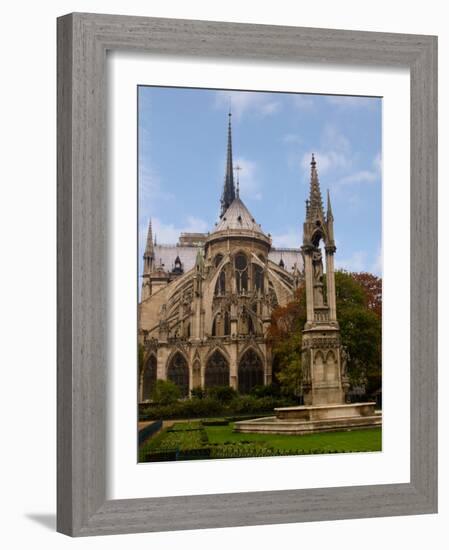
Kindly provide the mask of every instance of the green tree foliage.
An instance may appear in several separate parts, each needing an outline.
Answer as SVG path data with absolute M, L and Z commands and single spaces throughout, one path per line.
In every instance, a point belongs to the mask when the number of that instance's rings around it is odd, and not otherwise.
M 367 290 L 357 278 L 359 274 L 354 274 L 343 271 L 336 271 L 335 276 L 337 315 L 340 326 L 342 343 L 347 348 L 350 357 L 348 367 L 348 373 L 352 384 L 357 385 L 366 380 L 367 386 L 367 392 L 369 395 L 381 387 L 381 322 L 380 309 L 372 309 L 370 298 Z
M 301 383 L 302 377 L 301 356 L 302 330 L 306 319 L 305 300 L 305 292 L 302 286 L 296 293 L 293 301 L 285 306 L 279 306 L 273 311 L 271 324 L 269 328 L 268 337 L 272 345 L 273 353 L 273 372 L 275 381 L 280 385 L 284 393 L 291 394 L 296 396 L 301 394 Z
M 381 288 L 381 280 L 368 274 L 355 274 L 337 270 L 335 274 L 337 316 L 340 326 L 342 343 L 349 353 L 348 374 L 353 385 L 365 383 L 369 395 L 381 387 L 381 307 L 377 307 L 380 298 L 373 308 L 372 289 L 374 285 L 377 289 Z M 302 332 L 306 318 L 305 303 L 305 290 L 302 286 L 297 292 L 293 301 L 285 306 L 279 307 L 273 312 L 269 335 L 272 346 L 274 359 L 274 376 L 285 392 L 297 395 L 301 390 L 301 356 Z
M 180 390 L 178 386 L 172 382 L 168 380 L 157 380 L 151 395 L 153 402 L 159 405 L 168 405 L 173 403 L 177 401 L 181 396 Z

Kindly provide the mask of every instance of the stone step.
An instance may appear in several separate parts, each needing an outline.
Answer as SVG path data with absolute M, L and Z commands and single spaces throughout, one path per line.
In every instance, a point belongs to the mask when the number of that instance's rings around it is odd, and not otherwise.
M 349 418 L 345 417 L 322 420 L 307 421 L 297 420 L 280 420 L 274 416 L 262 418 L 254 420 L 236 422 L 234 426 L 234 431 L 241 433 L 257 433 L 299 435 L 323 432 L 342 431 L 358 429 L 374 428 L 382 426 L 382 416 L 378 414 L 371 416 Z

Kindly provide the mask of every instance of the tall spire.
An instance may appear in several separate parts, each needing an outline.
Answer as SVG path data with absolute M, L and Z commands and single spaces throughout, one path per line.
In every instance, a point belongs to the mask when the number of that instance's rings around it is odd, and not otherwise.
M 232 145 L 232 135 L 231 120 L 232 114 L 229 112 L 227 149 L 227 154 L 226 171 L 223 191 L 221 199 L 221 211 L 220 218 L 221 218 L 234 200 L 236 195 L 235 190 L 233 170 Z
M 326 224 L 328 237 L 328 241 L 327 246 L 333 248 L 333 252 L 335 252 L 334 230 L 333 226 L 334 220 L 329 190 L 327 190 L 327 207 Z
M 143 256 L 144 262 L 144 273 L 148 273 L 152 271 L 153 264 L 154 260 L 154 249 L 152 229 L 152 221 L 150 217 L 148 229 L 146 245 L 145 251 Z
M 307 207 L 307 218 L 312 221 L 317 219 L 324 220 L 324 216 L 322 199 L 319 182 L 318 175 L 316 167 L 316 162 L 314 154 L 312 152 L 311 168 L 310 191 L 309 199 Z

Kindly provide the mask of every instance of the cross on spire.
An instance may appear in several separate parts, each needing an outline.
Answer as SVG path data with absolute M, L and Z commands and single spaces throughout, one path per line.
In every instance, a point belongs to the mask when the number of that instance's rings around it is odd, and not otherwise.
M 236 197 L 239 198 L 240 187 L 239 186 L 239 173 L 242 169 L 242 167 L 241 166 L 237 164 L 235 167 L 235 170 L 237 174 L 236 191 Z

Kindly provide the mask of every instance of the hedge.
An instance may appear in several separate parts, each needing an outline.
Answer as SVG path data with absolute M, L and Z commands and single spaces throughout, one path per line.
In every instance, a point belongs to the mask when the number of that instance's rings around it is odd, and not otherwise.
M 277 407 L 283 407 L 292 405 L 291 400 L 272 396 L 259 397 L 249 396 L 236 396 L 228 403 L 224 403 L 211 397 L 199 398 L 193 398 L 185 400 L 181 400 L 169 405 L 150 405 L 141 410 L 140 420 L 172 419 L 223 417 L 230 417 L 267 414 L 268 415 L 273 414 L 273 409 Z

